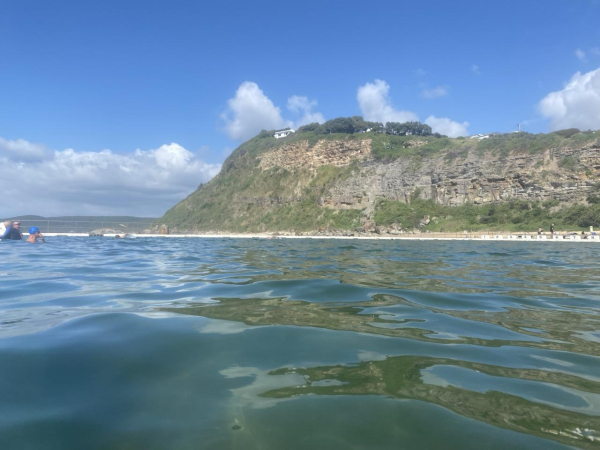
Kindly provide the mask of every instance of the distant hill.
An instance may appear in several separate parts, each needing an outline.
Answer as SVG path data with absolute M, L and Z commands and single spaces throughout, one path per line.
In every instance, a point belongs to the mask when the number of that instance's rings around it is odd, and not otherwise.
M 30 226 L 37 226 L 42 232 L 65 233 L 73 232 L 78 233 L 87 233 L 98 229 L 111 230 L 121 233 L 129 233 L 144 232 L 153 228 L 157 218 L 150 218 L 130 216 L 66 216 L 46 217 L 35 215 L 25 215 L 8 218 L 11 220 L 20 220 L 23 230 L 27 231 Z
M 1 220 L 39 220 L 62 221 L 78 221 L 101 222 L 155 222 L 157 218 L 126 216 L 66 216 L 46 217 L 35 215 L 21 215 L 19 216 L 11 217 Z

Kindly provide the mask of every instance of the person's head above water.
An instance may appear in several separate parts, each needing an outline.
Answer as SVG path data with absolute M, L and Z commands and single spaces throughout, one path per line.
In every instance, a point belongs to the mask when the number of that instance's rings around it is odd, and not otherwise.
M 40 233 L 39 228 L 34 226 L 32 227 L 30 227 L 29 232 L 30 235 L 37 234 L 35 233 Z
M 4 224 L 6 228 L 10 227 L 12 223 L 11 220 L 6 220 L 4 223 Z

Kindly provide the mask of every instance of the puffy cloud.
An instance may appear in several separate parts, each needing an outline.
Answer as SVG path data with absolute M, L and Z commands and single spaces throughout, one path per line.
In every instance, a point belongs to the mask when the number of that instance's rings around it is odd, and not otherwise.
M 307 97 L 303 96 L 294 95 L 288 99 L 287 104 L 287 109 L 293 112 L 302 112 L 309 111 L 318 104 L 316 100 L 309 100 Z
M 384 123 L 391 122 L 397 122 L 418 121 L 419 119 L 415 113 L 408 111 L 401 111 L 394 108 L 391 103 L 388 96 L 390 87 L 385 81 L 376 79 L 374 83 L 367 83 L 363 86 L 359 86 L 357 97 L 360 108 L 365 119 L 371 121 L 376 121 Z M 437 132 L 452 137 L 464 136 L 467 135 L 468 122 L 459 123 L 447 118 L 439 118 L 431 115 L 426 119 L 425 123 L 432 127 L 433 132 Z M 430 90 L 431 97 L 445 95 L 447 92 L 445 88 L 441 86 Z
M 388 96 L 390 87 L 385 81 L 376 79 L 373 84 L 368 82 L 365 85 L 358 88 L 357 99 L 362 113 L 365 120 L 385 123 L 390 122 L 399 122 L 418 121 L 418 116 L 413 112 L 395 109 L 392 104 Z
M 427 88 L 422 90 L 421 93 L 421 97 L 425 98 L 426 99 L 432 99 L 445 96 L 448 95 L 448 91 L 447 87 L 443 86 L 438 86 L 434 88 Z
M 127 154 L 116 154 L 109 150 L 94 152 L 80 152 L 70 149 L 52 152 L 48 158 L 25 161 L 17 154 L 5 152 L 0 152 L 0 175 L 4 195 L 3 214 L 7 216 L 34 214 L 49 216 L 66 215 L 122 215 L 159 216 L 195 189 L 200 182 L 206 182 L 219 172 L 221 164 L 207 164 L 177 143 L 172 143 L 147 151 L 140 150 Z M 22 148 L 35 148 L 33 144 L 21 140 Z
M 474 64 L 471 67 L 471 71 L 476 75 L 478 76 L 481 75 L 480 67 L 478 65 Z
M 248 81 L 244 81 L 238 88 L 234 97 L 228 100 L 228 109 L 221 116 L 225 123 L 225 129 L 230 138 L 237 140 L 246 140 L 254 136 L 263 129 L 275 129 L 287 127 L 292 125 L 292 123 L 283 119 L 279 108 L 275 106 L 271 100 L 266 96 L 256 83 Z
M 325 122 L 324 116 L 319 112 L 313 112 L 312 109 L 317 106 L 317 100 L 309 100 L 307 97 L 294 95 L 287 100 L 287 109 L 294 113 L 303 115 L 293 124 L 297 128 L 306 124 L 315 122 L 320 123 Z
M 580 61 L 585 62 L 587 61 L 586 54 L 584 51 L 578 48 L 578 49 L 575 50 L 575 54 L 576 56 Z
M 425 123 L 431 127 L 433 131 L 451 137 L 465 136 L 468 134 L 467 129 L 470 123 L 466 122 L 459 123 L 448 118 L 438 118 L 432 115 L 425 120 Z
M 600 68 L 583 74 L 576 72 L 571 79 L 562 90 L 550 93 L 539 102 L 538 107 L 541 114 L 550 120 L 549 128 L 553 130 L 575 127 L 582 129 L 600 129 Z
M 14 161 L 31 161 L 40 160 L 51 155 L 51 151 L 45 146 L 41 144 L 32 143 L 23 139 L 11 140 L 7 140 L 1 137 L 0 138 L 0 158 L 4 157 L 9 158 Z

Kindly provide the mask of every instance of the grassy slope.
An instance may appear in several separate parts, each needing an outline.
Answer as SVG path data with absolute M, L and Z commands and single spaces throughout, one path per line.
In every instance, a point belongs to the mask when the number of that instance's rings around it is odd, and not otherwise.
M 449 160 L 475 151 L 479 153 L 493 152 L 503 155 L 516 152 L 538 153 L 551 148 L 578 146 L 599 138 L 600 132 L 580 133 L 567 137 L 556 134 L 508 134 L 496 136 L 481 141 L 461 138 L 454 139 L 413 136 L 393 136 L 372 133 L 351 135 L 343 134 L 317 135 L 312 131 L 277 140 L 271 137 L 261 138 L 257 136 L 238 147 L 226 161 L 220 174 L 167 212 L 160 222 L 183 225 L 186 229 L 209 230 L 222 230 L 242 232 L 294 230 L 302 231 L 323 228 L 352 229 L 359 225 L 360 211 L 321 209 L 317 203 L 318 198 L 337 182 L 351 176 L 358 169 L 357 165 L 341 168 L 325 166 L 320 168 L 315 175 L 302 168 L 292 171 L 276 167 L 265 171 L 258 168 L 258 156 L 284 144 L 306 140 L 312 145 L 321 140 L 353 140 L 372 139 L 373 158 L 385 161 L 408 157 L 416 162 L 414 166 L 417 171 L 421 159 L 440 152 Z M 440 219 L 426 227 L 432 231 L 456 231 L 466 229 L 531 230 L 555 220 L 557 227 L 586 227 L 589 221 L 600 226 L 600 212 L 596 206 L 587 207 L 575 206 L 555 212 L 557 206 L 549 202 L 545 204 L 513 202 L 495 205 L 446 207 L 418 199 L 409 205 L 398 202 L 383 200 L 376 206 L 375 221 L 384 226 L 398 221 L 406 227 L 416 226 L 425 213 Z M 272 204 L 262 204 L 255 199 L 281 199 Z M 426 141 L 425 145 L 417 147 L 410 143 L 416 141 Z M 563 161 L 566 168 L 572 161 Z
M 352 165 L 344 168 L 325 166 L 318 169 L 316 174 L 302 168 L 292 172 L 281 168 L 274 168 L 264 171 L 258 168 L 258 155 L 284 143 L 273 138 L 260 138 L 256 137 L 240 146 L 226 161 L 220 174 L 166 213 L 162 220 L 166 223 L 178 224 L 200 230 L 223 230 L 243 232 L 291 230 L 305 231 L 320 228 L 352 228 L 358 225 L 359 211 L 340 211 L 324 210 L 317 205 L 318 197 L 336 182 L 349 176 L 357 167 Z M 261 204 L 260 199 L 272 198 L 275 204 Z M 330 135 L 329 140 L 334 137 L 345 139 L 348 135 Z M 293 139 L 285 139 L 288 144 Z
M 425 229 L 433 232 L 448 231 L 476 230 L 505 231 L 533 231 L 540 227 L 547 231 L 551 223 L 555 222 L 556 230 L 587 230 L 590 225 L 598 227 L 600 223 L 600 204 L 586 206 L 576 205 L 556 210 L 557 201 L 542 202 L 510 201 L 505 203 L 481 205 L 466 205 L 450 207 L 437 204 L 430 200 L 424 200 L 418 199 L 408 204 L 392 201 L 382 200 L 376 205 L 375 220 L 378 225 L 389 225 L 397 222 L 408 228 L 417 227 L 425 214 L 436 218 Z

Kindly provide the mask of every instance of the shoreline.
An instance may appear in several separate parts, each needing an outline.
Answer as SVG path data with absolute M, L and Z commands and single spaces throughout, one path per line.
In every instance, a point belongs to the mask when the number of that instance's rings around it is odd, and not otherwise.
M 600 235 L 587 235 L 583 238 L 580 234 L 570 235 L 532 235 L 520 233 L 474 234 L 459 235 L 461 233 L 431 233 L 387 236 L 383 235 L 355 236 L 327 235 L 305 235 L 301 236 L 289 235 L 276 235 L 268 233 L 245 234 L 144 234 L 131 233 L 127 235 L 133 238 L 213 238 L 236 239 L 332 239 L 355 240 L 409 240 L 430 241 L 434 240 L 453 241 L 499 241 L 522 242 L 567 242 L 600 243 Z M 123 233 L 115 234 L 91 235 L 87 233 L 44 233 L 45 237 L 79 237 L 114 238 Z

